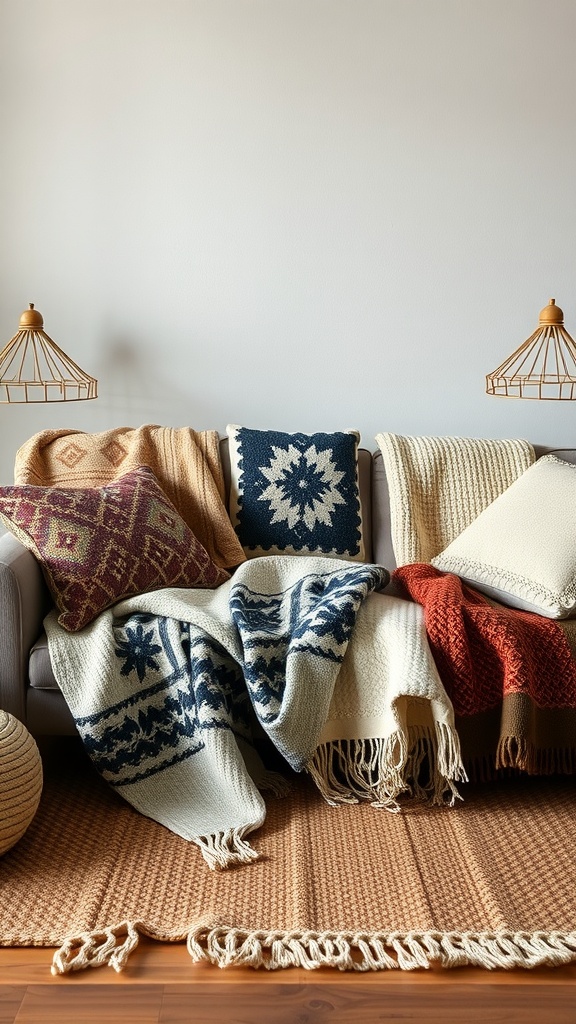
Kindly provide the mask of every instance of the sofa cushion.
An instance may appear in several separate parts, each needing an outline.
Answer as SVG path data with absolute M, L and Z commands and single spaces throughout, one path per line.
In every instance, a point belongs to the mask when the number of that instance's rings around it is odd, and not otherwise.
M 46 689 L 59 691 L 59 687 L 54 675 L 50 658 L 46 633 L 42 632 L 40 636 L 31 649 L 30 653 L 28 669 L 28 675 L 30 686 L 36 689 Z
M 231 424 L 227 427 L 231 467 L 230 516 L 247 557 L 278 553 L 301 555 L 316 554 L 362 561 L 365 556 L 358 473 L 358 433 L 354 431 L 306 434 L 254 429 Z
M 546 455 L 531 466 L 494 501 L 431 563 L 440 570 L 455 573 L 473 586 L 505 604 L 553 618 L 562 619 L 576 614 L 576 529 L 574 515 L 576 504 L 576 466 L 552 455 Z
M 214 587 L 228 578 L 228 574 L 216 566 L 167 498 L 150 469 L 144 465 L 100 488 L 39 487 L 30 485 L 0 487 L 0 519 L 38 559 L 57 608 L 61 625 L 72 632 L 83 628 L 103 610 L 125 597 L 165 587 Z

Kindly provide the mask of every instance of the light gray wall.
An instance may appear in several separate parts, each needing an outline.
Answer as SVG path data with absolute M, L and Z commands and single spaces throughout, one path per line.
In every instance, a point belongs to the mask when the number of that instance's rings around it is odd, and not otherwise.
M 89 430 L 149 422 L 225 430 L 227 423 L 307 430 L 357 427 L 370 448 L 377 432 L 525 437 L 545 443 L 576 443 L 576 403 L 501 400 L 484 394 L 484 377 L 536 328 L 540 308 L 554 295 L 576 334 L 576 117 L 576 3 L 565 0 L 0 0 L 0 340 L 9 341 L 29 300 L 43 313 L 47 332 L 101 384 L 97 402 L 58 406 L 0 406 L 0 481 L 10 482 L 15 448 L 35 430 L 63 425 Z

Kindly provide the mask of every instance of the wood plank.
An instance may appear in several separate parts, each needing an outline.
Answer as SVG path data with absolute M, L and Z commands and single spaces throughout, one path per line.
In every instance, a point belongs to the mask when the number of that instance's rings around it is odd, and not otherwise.
M 163 992 L 161 987 L 147 985 L 127 987 L 65 984 L 58 990 L 53 986 L 33 985 L 28 988 L 14 1020 L 14 1024 L 83 1024 L 115 1024 L 158 1024 Z
M 332 986 L 327 983 L 311 984 L 301 986 L 282 985 L 234 988 L 215 985 L 211 992 L 201 995 L 194 989 L 176 991 L 166 990 L 158 1024 L 237 1024 L 263 1024 L 291 1024 L 295 1021 L 312 1021 L 316 1024 L 348 1024 L 355 1020 L 368 1024 L 379 1024 L 383 1021 L 412 1021 L 425 1024 L 513 1024 L 540 1024 L 554 1020 L 554 1024 L 575 1024 L 574 995 L 566 992 L 558 999 L 558 987 L 540 986 L 535 1000 L 532 989 L 517 985 L 504 988 L 483 986 L 473 995 L 468 985 L 448 983 L 442 986 L 417 983 L 412 989 L 405 986 Z
M 172 944 L 143 940 L 120 975 L 109 968 L 99 968 L 56 977 L 50 974 L 52 950 L 44 948 L 0 949 L 0 1024 L 89 1024 L 137 1022 L 141 1024 L 262 1024 L 265 1015 L 266 1024 L 292 1024 L 296 1020 L 318 1024 L 349 1024 L 352 1019 L 368 1024 L 390 1020 L 416 1021 L 426 1024 L 536 1024 L 553 1020 L 555 1024 L 573 1024 L 576 1020 L 576 965 L 560 968 L 542 968 L 531 971 L 487 971 L 470 968 L 409 972 L 393 971 L 355 974 L 324 969 L 311 972 L 298 968 L 272 972 L 238 968 L 220 970 L 208 964 L 192 964 L 184 943 Z
M 12 1024 L 20 1007 L 26 992 L 26 986 L 22 985 L 0 985 L 0 1024 Z

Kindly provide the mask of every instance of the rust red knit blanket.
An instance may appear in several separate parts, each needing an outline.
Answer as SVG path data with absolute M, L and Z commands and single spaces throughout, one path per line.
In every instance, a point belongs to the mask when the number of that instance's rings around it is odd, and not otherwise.
M 495 767 L 517 767 L 531 772 L 576 771 L 576 669 L 567 640 L 558 622 L 541 616 L 501 606 L 494 607 L 486 598 L 463 584 L 459 577 L 441 572 L 429 564 L 415 563 L 396 569 L 392 577 L 409 598 L 423 605 L 428 640 L 443 683 L 453 704 L 458 724 L 465 735 L 472 757 L 483 756 L 495 745 Z

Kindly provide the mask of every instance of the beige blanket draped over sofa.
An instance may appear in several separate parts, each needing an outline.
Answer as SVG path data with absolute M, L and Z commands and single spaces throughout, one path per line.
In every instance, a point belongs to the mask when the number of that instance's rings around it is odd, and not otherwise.
M 119 427 L 95 433 L 69 429 L 48 429 L 35 434 L 16 452 L 14 482 L 20 485 L 75 487 L 102 487 L 141 465 L 146 465 L 152 470 L 165 493 L 217 566 L 229 569 L 243 562 L 245 555 L 228 516 L 225 505 L 225 486 L 219 450 L 219 436 L 216 430 L 197 431 L 190 428 L 172 428 L 153 425 L 134 427 Z

